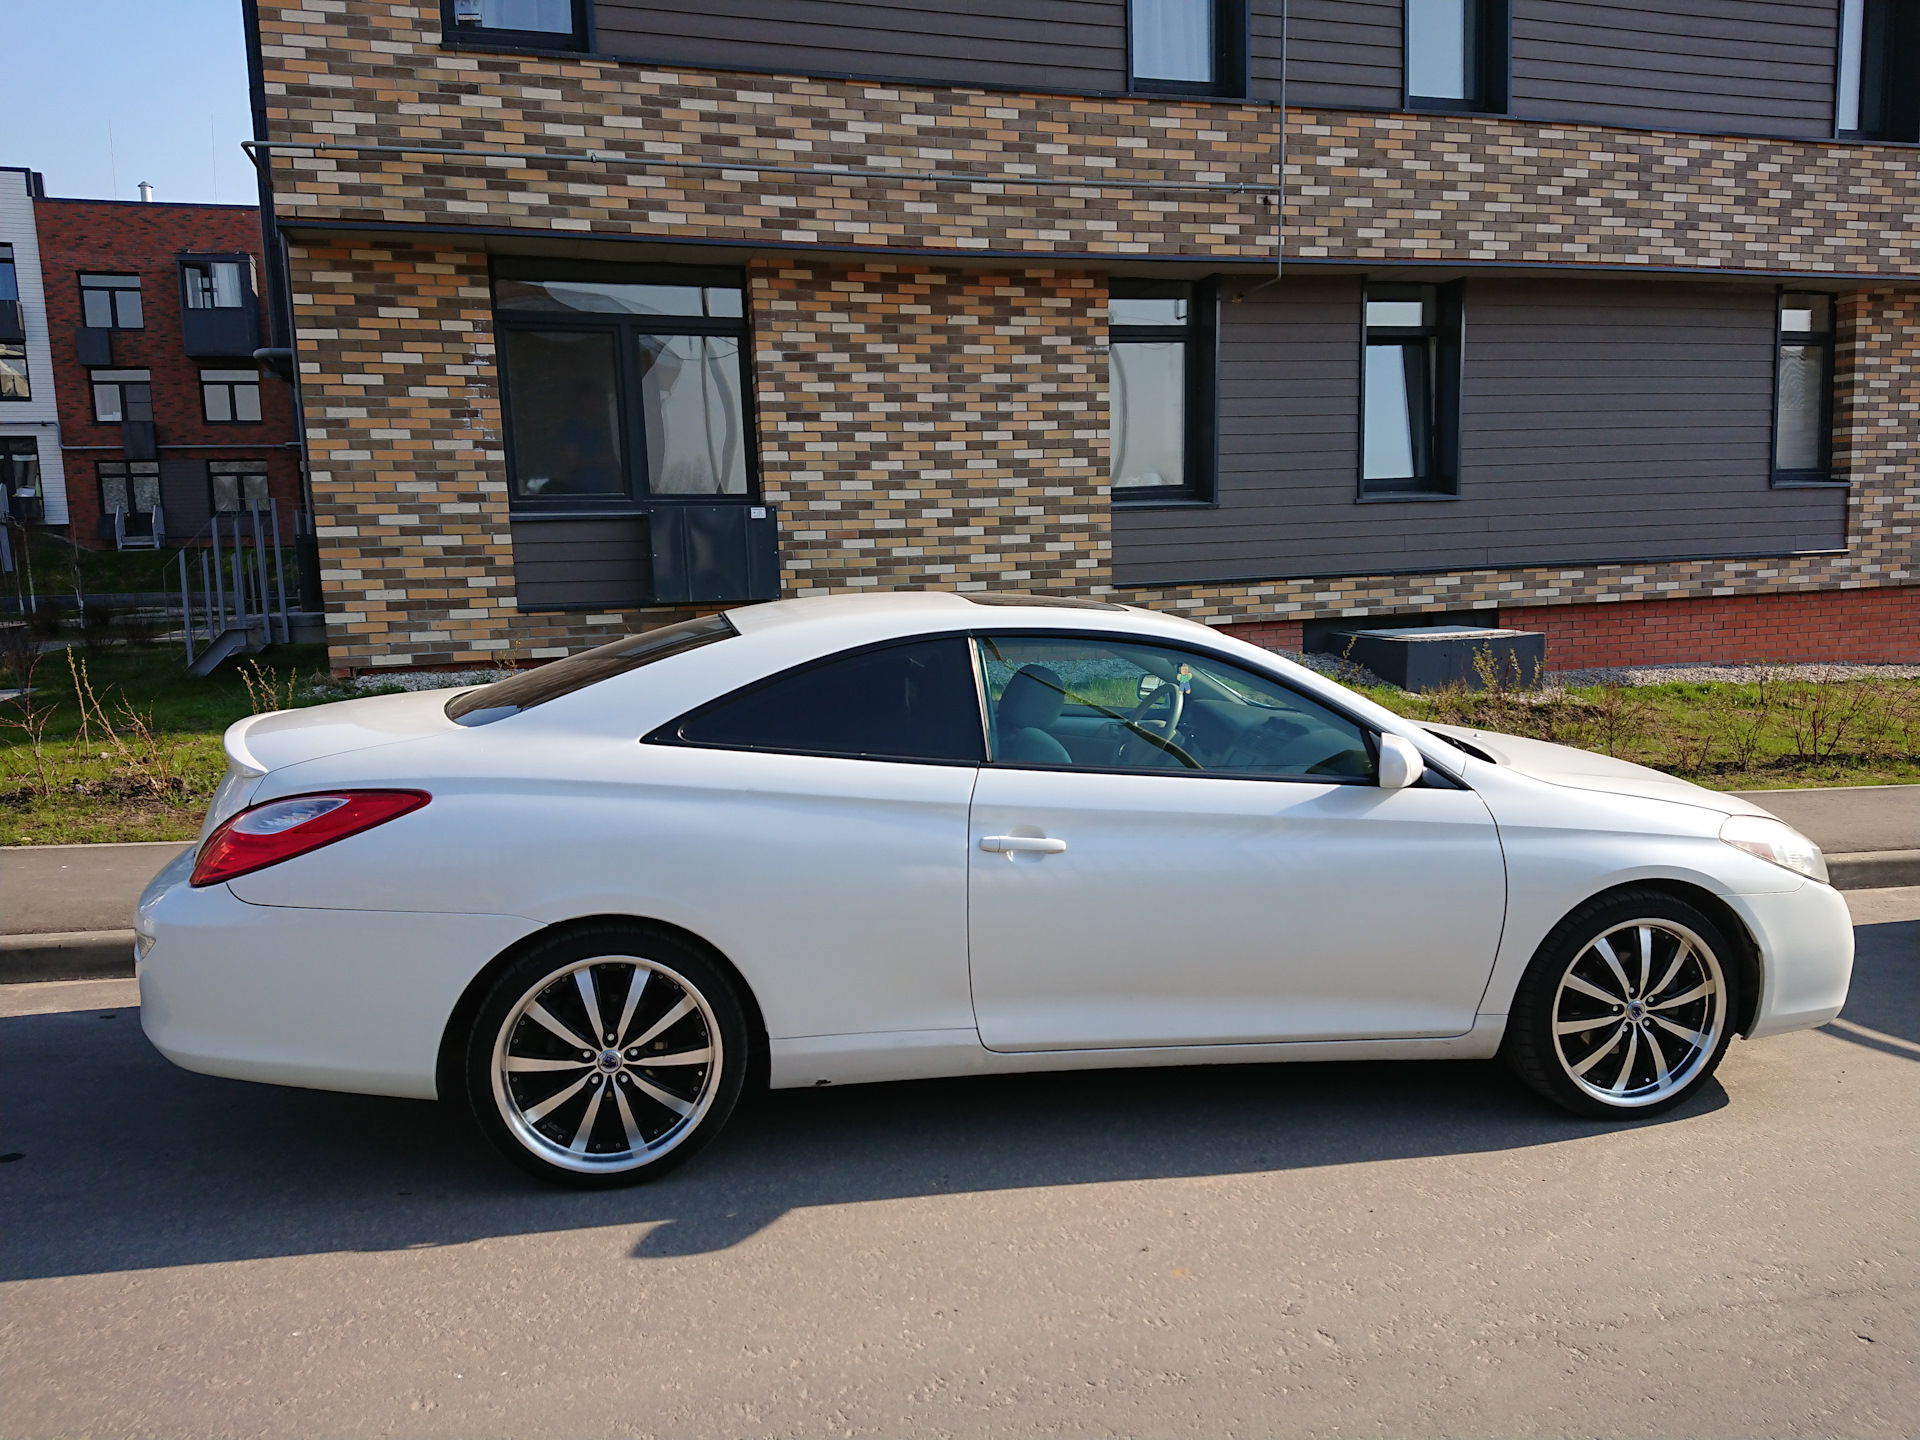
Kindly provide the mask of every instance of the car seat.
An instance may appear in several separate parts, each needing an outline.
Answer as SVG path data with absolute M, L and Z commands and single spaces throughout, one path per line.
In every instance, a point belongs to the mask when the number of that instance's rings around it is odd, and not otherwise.
M 1065 702 L 1064 685 L 1057 673 L 1046 667 L 1032 664 L 1023 667 L 1010 678 L 996 706 L 996 760 L 1017 763 L 1067 765 L 1074 763 L 1068 751 L 1049 729 L 1060 715 Z

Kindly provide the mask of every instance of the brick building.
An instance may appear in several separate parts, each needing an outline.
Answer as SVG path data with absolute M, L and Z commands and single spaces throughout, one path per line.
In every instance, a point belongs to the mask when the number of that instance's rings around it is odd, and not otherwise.
M 554 655 L 707 601 L 878 587 L 990 587 L 1109 594 L 1286 645 L 1351 616 L 1490 618 L 1548 631 L 1552 666 L 1636 657 L 1913 659 L 1920 651 L 1915 525 L 1920 506 L 1920 65 L 1909 0 L 1783 0 L 1734 25 L 1713 0 L 1645 7 L 1626 0 L 989 0 L 921 6 L 660 0 L 344 0 L 320 8 L 261 0 L 249 7 L 257 116 L 286 263 L 335 664 L 346 669 Z
M 253 352 L 264 344 L 257 276 L 263 247 L 257 207 L 49 198 L 32 175 L 28 183 L 36 264 L 32 297 L 41 341 L 32 386 L 49 413 L 36 432 L 45 501 L 43 518 L 84 548 L 140 545 L 186 545 L 207 538 L 210 516 L 274 499 L 287 537 L 304 502 L 290 385 L 258 369 Z

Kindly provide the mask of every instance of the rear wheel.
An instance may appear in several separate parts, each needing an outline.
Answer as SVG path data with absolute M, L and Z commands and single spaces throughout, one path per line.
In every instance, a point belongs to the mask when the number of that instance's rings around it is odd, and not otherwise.
M 477 1009 L 464 1056 L 468 1099 L 480 1128 L 509 1159 L 538 1177 L 577 1188 L 604 1188 L 632 1184 L 665 1172 L 690 1157 L 722 1127 L 741 1096 L 750 1050 L 749 1030 L 731 976 L 696 947 L 634 927 L 597 926 L 558 935 L 521 956 L 499 977 Z
M 1656 1114 L 1681 1103 L 1713 1074 L 1731 1038 L 1738 980 L 1728 942 L 1716 923 L 1701 910 L 1663 891 L 1627 891 L 1599 898 L 1575 911 L 1544 941 L 1518 988 L 1501 1056 L 1530 1087 L 1574 1113 L 1597 1117 Z

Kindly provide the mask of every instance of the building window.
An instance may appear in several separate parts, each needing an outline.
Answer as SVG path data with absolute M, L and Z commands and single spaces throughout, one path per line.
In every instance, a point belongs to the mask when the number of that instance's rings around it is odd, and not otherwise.
M 651 497 L 749 496 L 754 486 L 754 450 L 746 366 L 747 328 L 738 272 L 641 270 L 604 264 L 503 260 L 496 266 L 494 292 L 507 403 L 512 504 L 529 509 L 628 507 Z
M 98 468 L 101 497 L 101 514 L 108 517 L 115 513 L 152 513 L 160 508 L 160 484 L 158 463 L 150 461 L 101 461 Z
M 81 292 L 83 323 L 90 328 L 118 330 L 139 330 L 144 328 L 140 277 L 135 275 L 81 274 L 78 278 Z
M 190 310 L 242 309 L 252 291 L 248 263 L 240 260 L 189 261 L 182 266 L 186 307 Z
M 1215 284 L 1112 281 L 1109 302 L 1110 497 L 1117 503 L 1209 501 L 1213 493 Z
M 1908 142 L 1920 141 L 1920 7 L 1911 0 L 1842 0 L 1835 125 L 1839 137 Z
M 1833 298 L 1826 294 L 1783 293 L 1778 306 L 1774 478 L 1776 484 L 1829 483 L 1832 413 L 1833 343 Z
M 1362 498 L 1458 495 L 1458 425 L 1463 284 L 1444 285 L 1370 285 L 1365 292 L 1364 382 L 1362 404 Z
M 257 370 L 202 370 L 200 374 L 205 419 L 210 423 L 259 423 L 262 417 L 259 377 Z
M 27 362 L 26 347 L 21 343 L 0 343 L 0 400 L 26 401 L 32 399 Z
M 270 505 L 268 475 L 263 463 L 256 461 L 227 462 L 209 461 L 209 476 L 212 511 L 223 514 L 255 510 L 266 511 Z
M 90 373 L 95 420 L 101 423 L 152 422 L 153 416 L 150 371 L 141 370 L 96 370 Z
M 1246 11 L 1244 0 L 1128 0 L 1129 81 L 1131 89 L 1161 93 L 1240 96 L 1247 94 Z
M 1410 108 L 1504 113 L 1507 109 L 1509 33 L 1507 0 L 1405 0 L 1405 69 L 1407 102 Z
M 40 462 L 36 438 L 29 436 L 0 437 L 0 507 L 18 519 L 39 520 L 43 515 Z
M 0 302 L 18 302 L 20 298 L 13 248 L 11 244 L 0 244 Z
M 449 40 L 472 39 L 495 43 L 546 49 L 586 50 L 588 46 L 583 0 L 442 0 L 443 33 Z

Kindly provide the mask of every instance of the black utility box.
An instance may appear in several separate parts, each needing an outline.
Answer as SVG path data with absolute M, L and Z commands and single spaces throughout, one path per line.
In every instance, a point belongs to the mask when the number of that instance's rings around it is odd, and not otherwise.
M 1373 629 L 1330 633 L 1322 649 L 1366 668 L 1383 679 L 1406 690 L 1422 692 L 1457 684 L 1473 689 L 1486 688 L 1482 664 L 1476 664 L 1477 656 L 1485 656 L 1484 666 L 1498 682 L 1527 689 L 1538 684 L 1544 672 L 1545 636 L 1537 632 L 1465 626 L 1439 626 Z
M 654 605 L 750 602 L 778 599 L 781 588 L 777 528 L 774 510 L 766 505 L 730 504 L 655 503 L 648 511 Z

